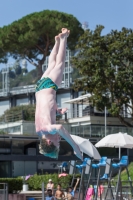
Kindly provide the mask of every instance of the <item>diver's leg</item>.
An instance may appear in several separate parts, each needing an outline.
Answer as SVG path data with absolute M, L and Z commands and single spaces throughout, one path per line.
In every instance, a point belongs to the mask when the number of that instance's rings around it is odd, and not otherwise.
M 70 32 L 70 31 L 64 28 L 63 27 L 62 32 L 63 33 L 59 34 L 60 39 L 60 43 L 58 53 L 56 57 L 56 62 L 55 66 L 49 75 L 49 79 L 50 77 L 54 83 L 58 86 L 60 85 L 62 80 L 63 72 L 65 65 L 66 50 L 67 38 Z
M 55 36 L 55 44 L 50 54 L 49 59 L 48 67 L 42 76 L 42 77 L 46 77 L 50 74 L 51 70 L 55 67 L 56 59 L 56 57 L 58 53 L 59 48 L 60 40 L 59 36 Z

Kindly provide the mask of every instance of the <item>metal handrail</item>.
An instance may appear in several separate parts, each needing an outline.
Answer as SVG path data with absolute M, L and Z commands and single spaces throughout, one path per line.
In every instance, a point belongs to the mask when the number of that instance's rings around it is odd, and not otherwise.
M 0 185 L 3 185 L 3 189 L 0 189 L 0 191 L 4 192 L 3 193 L 3 197 L 4 196 L 3 200 L 8 200 L 8 183 L 0 183 Z
M 35 93 L 35 89 L 36 85 L 34 84 L 35 85 L 30 85 L 18 87 L 14 87 L 9 89 L 9 91 L 3 91 L 3 89 L 0 89 L 0 96 L 8 96 L 10 94 L 14 95 L 17 94 L 22 94 L 31 93 Z M 57 88 L 68 88 L 68 86 L 64 84 L 62 84 Z

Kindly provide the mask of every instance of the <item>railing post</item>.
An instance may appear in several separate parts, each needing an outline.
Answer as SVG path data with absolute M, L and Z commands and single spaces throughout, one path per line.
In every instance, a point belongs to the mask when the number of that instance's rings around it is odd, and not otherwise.
M 67 121 L 67 113 L 65 113 L 65 121 Z
M 8 200 L 8 184 L 6 182 L 5 189 L 5 196 L 6 194 L 5 199 L 6 200 Z
M 21 114 L 22 120 L 24 120 L 24 111 L 22 109 Z
M 44 182 L 42 182 L 42 200 L 44 200 L 45 196 L 44 195 Z
M 3 190 L 2 194 L 3 192 L 3 199 L 6 200 L 6 187 L 5 183 L 2 184 L 3 186 L 2 192 Z

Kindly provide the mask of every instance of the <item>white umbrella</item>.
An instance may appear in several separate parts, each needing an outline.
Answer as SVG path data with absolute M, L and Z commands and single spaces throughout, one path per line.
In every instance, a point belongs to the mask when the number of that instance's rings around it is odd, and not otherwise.
M 114 147 L 119 148 L 119 159 L 121 156 L 121 148 L 133 148 L 133 137 L 127 134 L 128 133 L 124 133 L 118 132 L 120 133 L 112 134 L 108 135 L 102 139 L 97 143 L 94 145 L 97 147 Z
M 85 95 L 80 96 L 77 98 L 71 99 L 64 102 L 62 103 L 71 104 L 79 104 L 90 105 L 91 103 L 90 101 L 89 103 L 89 98 L 93 95 L 89 94 L 87 94 Z
M 89 140 L 75 135 L 71 135 L 72 138 L 79 147 L 81 152 L 82 152 L 88 155 L 88 156 L 97 160 L 99 160 L 101 157 L 98 151 L 95 147 Z

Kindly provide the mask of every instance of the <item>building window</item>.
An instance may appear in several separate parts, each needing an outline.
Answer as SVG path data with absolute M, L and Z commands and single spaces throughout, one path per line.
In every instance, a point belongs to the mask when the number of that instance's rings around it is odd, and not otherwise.
M 19 154 L 24 155 L 35 156 L 36 154 L 36 141 L 28 140 L 12 140 L 12 154 Z
M 19 126 L 15 126 L 13 127 L 8 127 L 0 130 L 0 134 L 4 134 L 3 133 L 7 134 L 11 134 L 15 133 L 16 135 L 16 133 L 20 134 L 21 130 L 21 127 Z
M 11 167 L 11 162 L 5 161 L 0 161 L 0 177 L 5 177 L 3 178 L 7 177 L 11 177 L 11 169 L 10 171 Z M 3 199 L 3 198 L 2 197 L 2 199 Z
M 94 137 L 101 137 L 101 126 L 97 126 L 93 125 L 91 127 L 91 136 Z
M 18 140 L 13 140 L 12 143 L 12 154 L 16 154 L 14 155 L 19 154 L 23 155 L 24 153 L 24 141 Z
M 88 138 L 91 136 L 90 125 L 84 125 L 82 126 L 83 130 L 83 137 Z
M 0 142 L 0 154 L 7 154 L 5 155 L 10 154 L 11 154 L 11 141 L 6 139 L 5 140 L 3 136 L 3 140 L 1 137 Z

